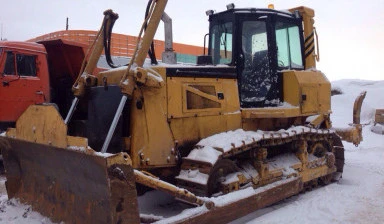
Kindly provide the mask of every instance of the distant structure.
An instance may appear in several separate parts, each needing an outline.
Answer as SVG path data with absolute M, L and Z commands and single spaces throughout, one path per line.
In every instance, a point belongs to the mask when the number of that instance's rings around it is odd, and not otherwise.
M 46 34 L 29 40 L 28 41 L 32 42 L 36 42 L 44 40 L 58 39 L 62 39 L 66 40 L 75 41 L 87 44 L 92 44 L 97 34 L 97 31 L 81 30 L 64 30 Z M 113 33 L 111 39 L 111 54 L 114 56 L 131 57 L 137 42 L 137 37 L 128 35 Z M 203 54 L 203 47 L 184 44 L 178 43 L 173 43 L 173 49 L 177 52 L 176 56 L 177 62 L 192 63 L 196 63 L 196 57 Z M 154 40 L 156 58 L 161 61 L 161 55 L 165 48 L 165 43 L 161 40 Z

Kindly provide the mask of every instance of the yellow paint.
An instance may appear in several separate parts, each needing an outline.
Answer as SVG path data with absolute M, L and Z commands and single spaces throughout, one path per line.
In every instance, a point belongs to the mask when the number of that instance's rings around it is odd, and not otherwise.
M 325 176 L 331 173 L 336 172 L 336 167 L 330 168 L 328 166 L 325 165 L 317 167 L 316 168 L 306 169 L 299 173 L 302 178 L 303 182 L 307 182 L 314 179 L 324 176 Z
M 88 148 L 88 139 L 81 137 L 67 136 L 67 127 L 64 122 L 61 116 L 55 107 L 51 105 L 32 105 L 23 113 L 17 121 L 15 129 L 8 129 L 7 134 L 8 137 L 14 137 L 18 139 L 53 146 L 61 148 L 66 148 L 70 146 L 82 147 L 86 149 Z
M 168 113 L 168 118 L 175 118 L 199 116 L 208 116 L 229 113 L 234 113 L 240 110 L 237 81 L 234 79 L 225 79 L 203 78 L 168 77 L 167 80 Z M 203 100 L 208 100 L 216 103 L 220 105 L 219 107 L 211 106 L 208 104 L 205 108 L 199 109 L 188 109 L 188 105 L 193 105 L 201 102 L 188 102 L 187 95 L 188 91 L 198 96 Z M 206 93 L 194 87 L 197 86 L 205 86 L 214 88 L 215 93 L 213 94 Z M 218 99 L 218 93 L 222 93 L 224 95 L 224 99 Z
M 121 79 L 126 71 L 127 70 L 123 69 L 119 68 L 121 69 L 114 69 L 102 72 L 101 72 L 97 75 L 98 83 L 96 83 L 100 86 L 104 86 L 105 84 L 110 85 L 117 85 L 120 83 Z
M 144 86 L 134 91 L 131 108 L 131 125 L 130 129 L 131 137 L 131 156 L 134 168 L 141 167 L 161 167 L 174 166 L 176 163 L 174 149 L 175 146 L 173 136 L 167 120 L 167 92 L 165 87 L 161 88 L 146 87 Z M 159 67 L 154 67 L 153 69 L 162 76 L 163 80 L 165 80 L 165 68 Z M 136 102 L 142 101 L 143 106 L 140 110 L 137 106 Z
M 296 117 L 301 115 L 300 112 L 300 107 L 284 108 L 274 107 L 276 108 L 264 108 L 242 109 L 242 117 L 245 118 L 283 118 Z
M 70 146 L 75 146 L 87 148 L 88 146 L 88 139 L 86 138 L 81 137 L 67 136 L 67 145 Z
M 319 71 L 287 71 L 283 73 L 283 89 L 284 101 L 294 106 L 301 106 L 301 115 L 329 114 L 331 108 L 330 101 L 330 97 L 331 85 L 325 75 Z
M 111 156 L 108 156 L 107 159 L 107 166 L 109 167 L 113 165 L 120 164 L 132 165 L 132 163 L 131 159 L 127 153 L 126 153 L 120 152 L 122 153 L 117 153 Z
M 288 10 L 293 13 L 297 10 L 299 12 L 303 19 L 304 39 L 311 35 L 314 29 L 314 24 L 315 22 L 313 18 L 314 18 L 315 14 L 313 9 L 307 7 L 301 6 L 300 7 L 296 7 Z M 313 53 L 306 58 L 305 61 L 305 69 L 314 68 L 316 68 L 316 58 L 315 51 L 313 51 Z
M 6 132 L 6 135 L 7 137 L 16 138 L 16 129 L 14 128 L 8 128 Z
M 318 115 L 314 120 L 312 120 L 310 124 L 314 127 L 317 127 L 323 123 L 327 118 L 322 115 Z
M 67 127 L 64 122 L 61 116 L 57 110 L 54 106 L 36 105 L 31 105 L 20 117 L 16 123 L 16 138 L 27 141 L 32 142 L 64 148 L 68 147 L 67 146 Z
M 241 115 L 239 102 L 237 81 L 234 79 L 196 78 L 173 77 L 167 77 L 168 120 L 175 140 L 181 145 L 188 142 L 196 142 L 201 139 L 220 132 L 241 128 Z M 218 94 L 222 94 L 225 98 L 219 99 Z M 188 98 L 188 93 L 194 96 Z M 205 103 L 200 102 L 205 100 Z

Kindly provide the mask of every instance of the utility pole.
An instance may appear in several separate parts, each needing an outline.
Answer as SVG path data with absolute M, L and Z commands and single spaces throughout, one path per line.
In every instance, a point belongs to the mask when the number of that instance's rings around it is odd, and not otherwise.
M 69 26 L 68 22 L 69 20 L 67 16 L 66 21 L 66 29 L 67 31 Z

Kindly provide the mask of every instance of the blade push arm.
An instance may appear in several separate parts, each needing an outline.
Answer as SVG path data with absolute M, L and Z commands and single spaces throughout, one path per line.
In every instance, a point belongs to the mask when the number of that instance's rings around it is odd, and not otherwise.
M 68 123 L 72 116 L 79 100 L 83 96 L 85 92 L 85 88 L 88 86 L 95 86 L 97 78 L 94 76 L 92 74 L 97 65 L 97 63 L 102 53 L 104 40 L 106 37 L 103 35 L 105 34 L 104 30 L 108 30 L 114 23 L 118 19 L 118 15 L 111 10 L 106 10 L 104 13 L 104 18 L 100 29 L 92 45 L 88 50 L 87 55 L 84 59 L 77 79 L 72 87 L 72 91 L 75 97 L 73 101 L 70 109 L 65 120 L 65 124 L 69 124 Z M 88 55 L 91 50 L 90 56 Z
M 128 66 L 126 71 L 121 80 L 120 85 L 121 90 L 123 95 L 108 133 L 103 145 L 101 152 L 104 153 L 107 151 L 110 142 L 128 97 L 132 96 L 134 89 L 136 85 L 136 81 L 140 81 L 143 77 L 138 77 L 138 74 L 148 74 L 141 69 L 144 63 L 146 56 L 159 24 L 163 13 L 164 13 L 167 2 L 167 0 L 150 0 L 149 3 L 150 4 L 148 16 L 145 19 L 141 28 L 138 38 L 138 42 L 135 49 L 134 54 Z M 146 30 L 145 28 L 146 24 L 148 24 Z
M 138 41 L 135 49 L 134 54 L 120 83 L 121 90 L 124 95 L 131 95 L 133 91 L 134 87 L 134 82 L 143 80 L 142 74 L 144 74 L 142 67 L 146 58 L 149 49 L 153 40 L 162 16 L 165 10 L 167 0 L 149 0 L 149 12 L 143 23 L 138 37 Z

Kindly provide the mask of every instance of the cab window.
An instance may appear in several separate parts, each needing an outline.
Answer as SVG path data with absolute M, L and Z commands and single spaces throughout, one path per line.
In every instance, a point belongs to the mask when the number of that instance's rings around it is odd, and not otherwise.
M 303 63 L 301 47 L 300 38 L 300 34 L 298 26 L 296 25 L 284 22 L 277 22 L 275 28 L 276 39 L 277 49 L 277 53 L 278 67 L 282 69 L 288 68 L 291 69 L 304 69 Z
M 211 40 L 210 47 L 211 45 L 211 50 L 210 54 L 212 55 L 213 59 L 213 64 L 228 64 L 232 62 L 232 39 L 233 35 L 232 28 L 232 22 L 225 22 L 227 23 L 223 23 L 215 25 L 211 28 Z
M 13 52 L 7 52 L 6 60 L 4 69 L 3 73 L 6 75 L 13 75 L 17 74 L 15 72 L 15 58 Z
M 13 52 L 8 51 L 7 53 L 6 60 L 3 72 L 6 75 L 30 76 L 36 76 L 36 56 L 27 55 L 23 54 L 16 54 Z
M 17 54 L 16 56 L 17 62 L 17 71 L 18 75 L 23 76 L 36 76 L 36 63 L 35 56 L 25 55 L 21 54 Z

